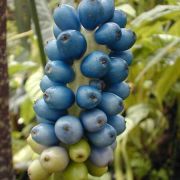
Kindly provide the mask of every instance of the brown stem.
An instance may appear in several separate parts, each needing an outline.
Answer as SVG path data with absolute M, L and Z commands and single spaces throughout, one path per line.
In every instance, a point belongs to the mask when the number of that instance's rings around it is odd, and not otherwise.
M 7 68 L 6 49 L 6 8 L 7 4 L 6 0 L 1 0 L 0 3 L 0 179 L 3 180 L 12 180 L 13 178 L 12 158 L 11 145 L 11 140 L 10 125 L 8 105 L 9 94 L 8 89 L 9 89 L 8 84 L 8 72 Z

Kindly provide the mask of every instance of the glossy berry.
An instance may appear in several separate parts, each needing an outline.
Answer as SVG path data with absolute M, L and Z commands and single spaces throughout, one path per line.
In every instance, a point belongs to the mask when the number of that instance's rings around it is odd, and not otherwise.
M 47 63 L 45 67 L 45 74 L 53 81 L 59 83 L 63 83 L 65 84 L 73 81 L 75 77 L 75 73 L 71 66 L 61 61 L 51 61 Z
M 47 147 L 37 143 L 38 142 L 34 141 L 31 135 L 32 134 L 30 134 L 27 139 L 27 142 L 28 144 L 35 153 L 41 154 Z
M 129 73 L 127 62 L 123 60 L 124 59 L 113 57 L 112 56 L 109 70 L 107 73 L 103 78 L 108 84 L 113 84 L 118 83 L 124 80 L 128 77 L 128 73 Z
M 48 58 L 53 61 L 54 60 L 60 60 L 61 58 L 59 51 L 57 47 L 57 44 L 55 38 L 54 40 L 48 41 L 46 45 L 45 46 L 45 52 Z
M 87 133 L 87 136 L 89 140 L 94 146 L 99 147 L 105 147 L 110 145 L 115 141 L 116 137 L 117 133 L 116 135 L 116 130 L 111 126 L 107 124 L 105 124 L 103 128 L 100 130 L 96 132 L 91 133 Z
M 79 31 L 81 27 L 77 14 L 76 10 L 71 6 L 65 4 L 61 4 L 63 5 L 57 7 L 54 11 L 53 17 L 54 15 L 54 20 L 56 24 L 59 28 L 60 29 L 63 31 L 68 30 L 75 30 Z
M 117 24 L 122 28 L 126 28 L 125 27 L 127 23 L 127 17 L 125 13 L 121 10 L 115 10 L 114 13 L 113 18 L 109 21 L 112 22 L 113 22 Z
M 44 92 L 49 88 L 53 86 L 63 85 L 63 83 L 58 83 L 51 80 L 49 78 L 47 75 L 44 75 L 40 82 L 40 87 L 43 92 Z
M 118 51 L 124 51 L 130 49 L 134 44 L 136 40 L 136 34 L 132 31 L 128 29 L 122 28 L 121 30 L 122 34 L 120 40 L 115 43 L 111 45 L 108 45 L 108 46 L 111 50 Z
M 56 136 L 54 130 L 54 125 L 43 123 L 41 123 L 32 128 L 31 133 L 32 138 L 38 143 L 45 146 L 51 146 L 56 145 L 60 142 L 59 141 Z
M 62 174 L 62 179 L 65 180 L 75 180 L 73 179 L 80 180 L 88 180 L 88 172 L 87 168 L 84 163 L 79 163 L 71 162 L 67 168 Z
M 43 180 L 48 179 L 50 175 L 42 166 L 39 160 L 40 159 L 37 159 L 33 161 L 30 165 L 28 169 L 28 175 L 30 180 Z
M 92 161 L 87 161 L 86 164 L 89 174 L 93 176 L 100 177 L 108 171 L 108 166 L 102 167 L 98 167 L 91 162 Z
M 90 146 L 89 146 L 88 142 L 83 139 L 81 140 L 77 143 L 69 146 L 69 155 L 72 161 L 73 160 L 75 162 L 80 163 L 85 162 L 88 158 L 90 154 L 91 150 Z
M 58 35 L 63 31 L 61 30 L 60 30 L 58 26 L 55 24 L 53 26 L 53 33 L 56 39 L 57 39 Z
M 100 51 L 95 51 L 91 53 L 84 58 L 81 64 L 81 71 L 84 76 L 92 78 L 100 78 L 104 76 L 108 71 L 110 64 L 110 59 L 107 54 L 104 53 Z
M 107 118 L 106 114 L 102 111 L 98 109 L 93 109 L 91 110 L 85 111 L 81 113 L 80 118 L 84 128 L 85 128 L 86 131 L 91 132 L 95 132 L 103 128 L 103 127 L 107 122 Z
M 102 148 L 92 147 L 91 152 L 90 158 L 89 158 L 90 160 L 95 166 L 100 167 L 105 167 L 109 165 L 111 162 L 112 164 L 113 158 L 113 151 L 111 147 L 109 145 L 108 147 Z
M 116 43 L 121 37 L 121 29 L 116 23 L 110 22 L 108 23 L 106 23 L 101 26 L 96 30 L 95 35 L 95 39 L 98 44 L 106 45 L 110 45 Z
M 124 107 L 123 105 L 123 101 L 122 98 L 121 98 L 118 96 L 112 93 L 104 92 L 102 95 L 102 99 L 100 104 L 98 105 L 99 109 L 103 110 L 107 115 L 115 115 L 123 111 Z
M 74 30 L 69 30 L 61 32 L 57 39 L 57 45 L 60 55 L 64 61 L 69 61 L 73 59 L 78 59 L 82 57 L 85 52 L 87 48 L 87 45 L 86 40 L 82 34 L 78 31 Z
M 109 21 L 113 16 L 115 9 L 115 7 L 114 0 L 100 0 L 102 4 L 104 13 L 102 17 L 101 15 L 101 24 L 102 24 Z
M 115 131 L 116 129 L 117 135 L 119 135 L 125 131 L 126 127 L 126 123 L 124 117 L 120 115 L 115 115 L 117 116 L 109 116 L 108 119 L 108 124 L 110 124 L 113 128 L 114 126 Z
M 125 51 L 115 51 L 110 53 L 110 57 L 117 57 L 122 59 L 126 61 L 129 66 L 132 64 L 133 55 L 131 51 L 129 50 Z
M 38 123 L 47 123 L 54 124 L 55 122 L 56 121 L 52 121 L 41 117 L 36 114 L 36 119 Z
M 90 79 L 89 85 L 96 88 L 101 91 L 105 89 L 106 85 L 104 81 L 99 79 L 92 79 L 91 81 Z
M 53 86 L 55 87 L 51 87 L 46 90 L 43 96 L 43 97 L 45 101 L 48 105 L 50 108 L 62 110 L 64 109 L 68 109 L 74 102 L 75 98 L 74 94 L 71 89 L 68 88 L 63 86 Z
M 101 18 L 102 18 L 104 14 L 104 10 L 101 2 L 99 1 L 101 0 L 82 0 L 79 5 L 78 8 L 78 12 L 80 21 L 84 28 L 88 30 L 94 30 L 97 26 L 101 24 Z
M 95 88 L 91 86 L 83 85 L 85 86 L 80 86 L 77 91 L 76 94 L 76 101 L 79 107 L 86 109 L 90 109 L 94 108 L 100 103 L 101 99 L 101 95 L 100 91 Z
M 69 163 L 69 159 L 68 154 L 65 148 L 64 148 L 57 146 L 53 146 L 55 147 L 51 147 L 43 151 L 40 157 L 40 160 L 41 164 L 45 170 L 50 173 L 59 172 L 63 171 L 67 167 Z
M 125 82 L 121 82 L 121 83 L 112 84 L 111 86 L 107 88 L 107 91 L 115 94 L 123 99 L 126 99 L 130 94 L 130 89 L 129 85 Z
M 66 144 L 74 144 L 76 143 L 82 138 L 83 134 L 83 128 L 81 124 L 79 119 L 73 116 L 70 116 L 68 115 L 61 118 L 56 122 L 55 127 L 55 131 L 56 135 L 60 141 Z
M 55 121 L 60 117 L 66 114 L 67 112 L 64 110 L 59 110 L 53 109 L 48 106 L 44 100 L 45 99 L 40 99 L 36 101 L 34 105 L 34 110 L 38 116 L 39 116 L 50 121 Z

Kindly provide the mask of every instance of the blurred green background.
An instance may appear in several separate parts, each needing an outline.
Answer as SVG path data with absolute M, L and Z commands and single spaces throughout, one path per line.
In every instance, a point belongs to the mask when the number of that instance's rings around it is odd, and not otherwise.
M 116 0 L 116 8 L 121 9 L 127 13 L 128 17 L 128 27 L 134 30 L 137 35 L 137 42 L 133 48 L 134 60 L 130 70 L 130 74 L 128 81 L 132 88 L 131 96 L 126 100 L 125 105 L 126 109 L 124 113 L 127 121 L 127 131 L 118 137 L 118 147 L 115 153 L 115 159 L 114 163 L 110 168 L 110 172 L 100 179 L 104 180 L 116 179 L 121 180 L 166 180 L 171 179 L 175 180 L 180 178 L 180 84 L 180 0 Z M 32 1 L 26 0 L 8 0 L 8 5 L 7 16 L 8 20 L 7 25 L 7 41 L 9 70 L 10 86 L 10 117 L 12 125 L 13 160 L 16 173 L 18 180 L 27 179 L 26 169 L 31 160 L 36 156 L 26 144 L 26 139 L 30 130 L 35 124 L 35 115 L 32 108 L 33 102 L 41 96 L 39 85 L 43 72 L 43 66 L 44 56 L 41 45 L 52 38 L 52 11 L 58 5 L 58 0 L 36 0 L 36 6 L 39 20 L 38 21 L 35 12 L 31 13 Z M 36 30 L 38 22 L 40 24 L 42 39 L 36 35 Z M 74 0 L 66 0 L 70 5 Z

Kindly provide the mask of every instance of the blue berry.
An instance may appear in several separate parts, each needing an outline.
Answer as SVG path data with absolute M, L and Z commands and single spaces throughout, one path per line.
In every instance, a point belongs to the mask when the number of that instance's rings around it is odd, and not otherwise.
M 106 23 L 101 26 L 96 30 L 95 35 L 95 39 L 97 43 L 104 45 L 110 45 L 116 43 L 121 37 L 121 29 L 117 24 L 112 22 L 107 22 L 109 23 Z
M 36 101 L 34 105 L 34 110 L 38 116 L 43 117 L 41 118 L 47 119 L 51 121 L 55 121 L 60 117 L 66 114 L 67 112 L 64 110 L 60 111 L 62 110 L 59 110 L 53 109 L 48 106 L 44 100 L 45 99 L 40 99 Z
M 47 63 L 45 69 L 45 74 L 53 81 L 59 83 L 63 83 L 65 84 L 73 81 L 75 77 L 75 73 L 71 66 L 61 61 L 51 61 Z
M 132 64 L 133 55 L 131 51 L 129 50 L 125 51 L 115 51 L 110 53 L 110 57 L 117 57 L 122 59 L 126 61 L 129 66 Z
M 71 6 L 70 5 L 62 4 L 62 5 L 57 7 L 54 11 L 54 20 L 56 24 L 59 28 L 60 29 L 63 31 L 68 30 L 75 30 L 79 31 L 81 28 L 81 27 L 77 14 L 76 10 Z
M 102 96 L 101 103 L 98 105 L 99 109 L 103 110 L 107 115 L 115 115 L 123 111 L 124 107 L 123 104 L 123 100 L 118 96 L 112 93 L 105 92 L 101 94 L 103 95 Z
M 62 83 L 58 83 L 53 81 L 48 78 L 48 76 L 44 75 L 40 82 L 40 87 L 43 92 L 44 92 L 49 88 L 53 86 L 65 85 Z
M 74 30 L 69 30 L 61 32 L 57 39 L 57 45 L 59 52 L 60 55 L 64 61 L 68 61 L 81 58 L 85 52 L 87 48 L 87 44 L 85 39 L 83 35 L 78 31 Z
M 117 51 L 124 51 L 130 49 L 134 44 L 136 40 L 136 34 L 132 31 L 128 29 L 122 28 L 121 30 L 122 34 L 120 40 L 113 44 L 107 46 L 112 50 Z
M 50 108 L 62 110 L 67 109 L 74 103 L 75 98 L 74 94 L 71 89 L 68 88 L 63 86 L 55 86 L 48 88 L 45 92 L 43 97 L 44 97 L 45 102 L 47 103 Z
M 74 144 L 76 143 L 82 138 L 83 134 L 83 128 L 81 124 L 79 119 L 73 116 L 69 116 L 69 115 L 59 118 L 55 125 L 55 131 L 56 135 L 60 141 L 66 144 Z
M 91 81 L 90 79 L 89 85 L 96 88 L 101 91 L 105 89 L 106 85 L 104 81 L 99 79 L 92 79 Z
M 108 72 L 110 64 L 110 59 L 107 54 L 104 53 L 100 51 L 95 51 L 91 53 L 84 58 L 81 64 L 81 70 L 82 74 L 88 77 L 93 78 L 98 78 L 102 77 Z
M 80 86 L 77 91 L 76 96 L 76 101 L 79 107 L 86 109 L 90 109 L 94 108 L 100 103 L 101 99 L 101 92 L 95 88 L 90 86 L 84 85 L 85 86 Z
M 53 33 L 56 39 L 57 39 L 57 38 L 62 31 L 63 30 L 60 30 L 58 26 L 55 24 L 53 26 Z
M 56 136 L 54 130 L 54 125 L 50 124 L 42 123 L 40 123 L 31 130 L 31 135 L 34 140 L 38 143 L 45 146 L 53 146 L 58 144 L 59 142 L 59 141 Z
M 130 94 L 130 88 L 128 84 L 124 82 L 120 82 L 122 83 L 112 84 L 109 88 L 108 86 L 107 91 L 115 94 L 123 99 L 126 99 Z
M 95 132 L 103 128 L 103 127 L 107 122 L 107 118 L 106 114 L 102 111 L 98 109 L 94 109 L 86 111 L 85 111 L 81 113 L 80 118 L 84 128 L 89 132 Z
M 114 13 L 113 18 L 109 21 L 112 22 L 113 22 L 117 24 L 122 28 L 126 28 L 125 27 L 127 23 L 127 17 L 125 13 L 121 10 L 115 10 Z
M 126 123 L 124 117 L 120 115 L 115 115 L 117 116 L 108 116 L 108 124 L 110 124 L 113 128 L 114 126 L 114 128 L 116 131 L 117 135 L 119 135 L 125 131 L 126 127 Z
M 122 59 L 117 57 L 116 59 L 116 57 L 112 57 L 111 59 L 109 71 L 107 73 L 103 78 L 108 84 L 113 84 L 118 83 L 124 80 L 128 77 L 128 64 Z
M 91 162 L 95 165 L 99 167 L 103 167 L 108 166 L 111 162 L 112 164 L 113 158 L 113 151 L 111 147 L 109 146 L 104 148 L 91 147 L 91 153 L 90 158 L 89 158 Z

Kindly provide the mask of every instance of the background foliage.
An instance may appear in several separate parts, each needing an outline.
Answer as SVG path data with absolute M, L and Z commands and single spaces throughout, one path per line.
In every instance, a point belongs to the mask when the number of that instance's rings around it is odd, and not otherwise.
M 138 38 L 133 50 L 135 58 L 130 71 L 130 75 L 128 81 L 131 84 L 132 90 L 131 96 L 126 100 L 126 109 L 125 113 L 127 121 L 127 130 L 123 135 L 119 136 L 118 143 L 118 147 L 115 153 L 115 162 L 110 169 L 110 173 L 102 177 L 103 180 L 114 179 L 120 180 L 147 179 L 159 180 L 178 179 L 180 175 L 178 171 L 180 159 L 180 135 L 178 131 L 180 127 L 180 59 L 180 0 L 116 0 L 116 7 L 125 11 L 128 16 L 128 27 L 133 29 L 136 33 Z M 52 21 L 51 14 L 53 9 L 58 4 L 57 0 L 35 0 L 36 4 L 39 20 L 38 23 L 30 0 L 8 0 L 8 24 L 7 22 L 8 36 L 7 40 L 8 48 L 9 78 L 10 84 L 10 114 L 12 126 L 12 131 L 14 162 L 14 166 L 16 170 L 17 179 L 28 179 L 25 170 L 32 159 L 36 156 L 27 144 L 25 140 L 31 128 L 35 123 L 35 115 L 32 108 L 33 103 L 41 94 L 39 87 L 39 82 L 42 76 L 43 70 L 43 63 L 45 59 L 41 45 L 52 38 Z M 39 21 L 43 40 L 41 43 L 41 38 L 35 35 L 35 30 Z M 66 2 L 73 3 L 70 0 Z

